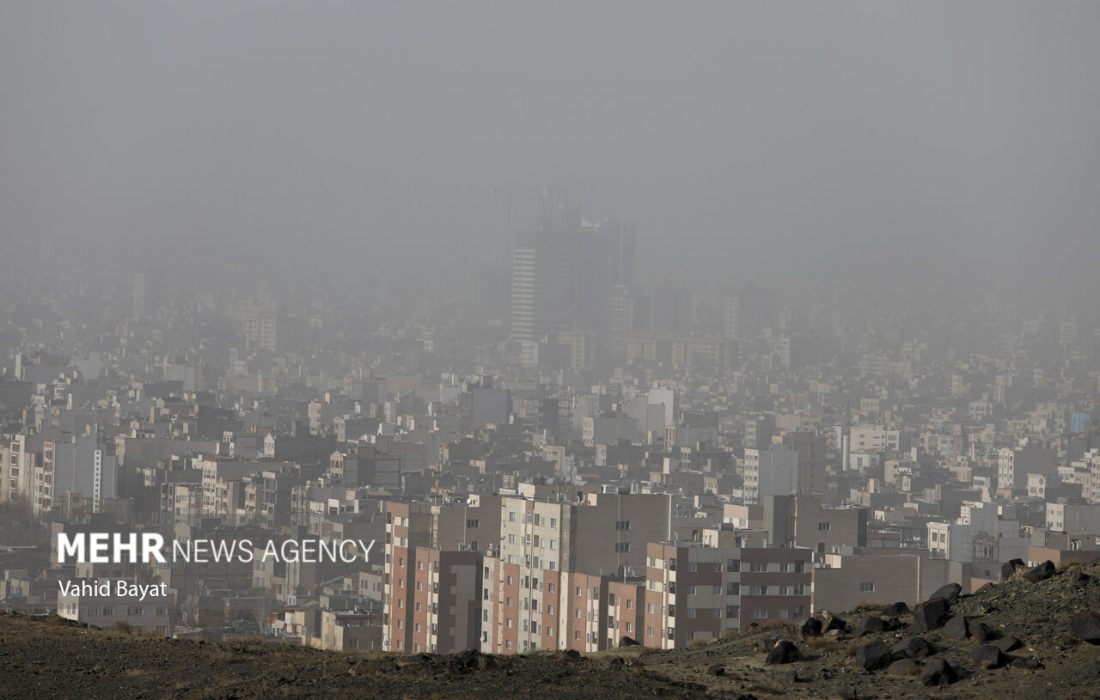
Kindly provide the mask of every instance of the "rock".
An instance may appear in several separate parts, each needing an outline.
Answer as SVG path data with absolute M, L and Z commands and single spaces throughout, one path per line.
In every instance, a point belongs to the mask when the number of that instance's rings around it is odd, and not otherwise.
M 811 617 L 804 622 L 801 627 L 801 633 L 803 637 L 816 637 L 821 635 L 823 630 L 823 623 L 819 619 Z
M 971 633 L 967 619 L 964 615 L 955 615 L 948 620 L 944 625 L 942 630 L 943 634 L 958 640 L 964 640 L 970 637 Z
M 935 591 L 928 600 L 942 599 L 949 603 L 953 603 L 957 601 L 961 593 L 961 585 L 957 583 L 948 583 Z
M 950 608 L 949 603 L 941 598 L 934 598 L 916 606 L 913 611 L 914 619 L 914 629 L 919 632 L 935 630 L 941 627 L 948 619 Z
M 979 644 L 983 644 L 995 641 L 1002 637 L 1002 633 L 998 630 L 989 626 L 984 623 L 971 623 L 969 626 L 971 634 Z
M 611 657 L 608 661 L 608 666 L 610 670 L 618 671 L 622 670 L 625 664 L 623 658 L 619 657 Z
M 929 642 L 922 637 L 918 636 L 911 636 L 901 640 L 891 650 L 893 656 L 915 659 L 923 658 L 934 654 L 935 650 Z
M 726 671 L 725 665 L 720 663 L 716 663 L 709 666 L 706 670 L 707 675 L 718 676 L 724 676 Z
M 580 653 L 573 649 L 568 649 L 563 652 L 563 656 L 568 659 L 580 659 Z
M 907 603 L 898 601 L 887 606 L 883 609 L 881 614 L 885 617 L 890 617 L 895 618 L 910 611 Z
M 1071 583 L 1074 588 L 1085 588 L 1090 583 L 1091 579 L 1089 575 L 1079 571 L 1075 571 L 1071 577 Z
M 856 661 L 859 666 L 867 671 L 874 671 L 887 665 L 890 661 L 892 657 L 890 649 L 886 645 L 881 642 L 876 641 L 861 647 L 856 651 Z
M 620 646 L 624 647 L 628 647 L 639 646 L 640 644 L 638 641 L 628 636 L 624 636 L 621 641 Z
M 1043 669 L 1044 665 L 1039 660 L 1028 657 L 1010 657 L 1010 663 L 1013 668 L 1018 668 L 1026 670 L 1036 670 Z
M 891 675 L 898 675 L 902 676 L 913 675 L 918 675 L 920 672 L 920 665 L 915 659 L 905 658 L 892 662 L 887 668 L 887 673 Z
M 1009 658 L 998 648 L 991 644 L 987 644 L 977 647 L 971 654 L 971 658 L 982 667 L 986 669 L 996 669 L 1005 665 Z
M 936 658 L 929 661 L 924 667 L 919 678 L 924 686 L 935 686 L 948 685 L 952 683 L 956 680 L 957 676 L 953 667 L 944 659 L 940 658 Z
M 787 640 L 779 640 L 769 652 L 766 658 L 766 663 L 774 665 L 791 663 L 799 660 L 801 655 L 797 646 L 793 643 Z
M 823 616 L 824 630 L 826 632 L 836 630 L 845 631 L 849 629 L 848 623 L 844 619 L 826 610 Z
M 872 616 L 862 620 L 857 630 L 857 636 L 863 636 L 874 633 L 882 632 L 887 630 L 887 625 L 881 618 Z
M 1001 576 L 1002 580 L 1007 580 L 1013 576 L 1016 572 L 1016 571 L 1025 567 L 1025 563 L 1019 558 L 1015 558 L 1003 564 L 1001 568 Z
M 1086 612 L 1074 616 L 1071 620 L 1071 629 L 1074 635 L 1078 638 L 1093 645 L 1100 644 L 1100 615 L 1094 612 Z
M 1056 567 L 1049 559 L 1025 572 L 1022 576 L 1023 579 L 1033 583 L 1036 583 L 1053 577 L 1056 573 Z
M 1004 652 L 1007 653 L 1020 648 L 1024 645 L 1021 640 L 1014 636 L 1005 636 L 992 642 L 994 646 L 996 646 Z

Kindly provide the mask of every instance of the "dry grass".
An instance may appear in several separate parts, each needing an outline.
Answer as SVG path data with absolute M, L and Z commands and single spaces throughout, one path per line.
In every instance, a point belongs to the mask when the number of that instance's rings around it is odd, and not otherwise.
M 802 640 L 802 643 L 809 648 L 813 649 L 820 652 L 827 653 L 837 651 L 844 649 L 846 645 L 838 640 L 824 637 L 810 637 Z

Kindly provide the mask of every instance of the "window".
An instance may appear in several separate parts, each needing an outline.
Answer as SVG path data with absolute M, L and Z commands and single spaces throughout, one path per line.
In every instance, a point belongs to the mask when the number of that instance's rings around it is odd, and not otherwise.
M 615 528 L 619 531 L 630 531 L 630 521 L 626 520 L 616 521 Z
M 727 560 L 726 567 L 727 572 L 740 572 L 740 560 L 731 559 Z
M 726 590 L 726 594 L 734 596 L 740 595 L 740 587 L 739 583 L 732 582 L 727 584 Z
M 733 605 L 727 605 L 726 608 L 726 618 L 731 619 L 737 618 L 739 615 L 739 606 Z
M 768 612 L 766 609 L 756 608 L 753 611 L 753 619 L 768 619 Z
M 818 531 L 831 531 L 831 522 L 818 522 Z
M 860 582 L 860 592 L 875 592 L 875 587 L 874 582 Z
M 479 528 L 479 519 L 468 519 L 465 526 L 469 529 L 475 529 Z
M 615 546 L 615 551 L 618 553 L 628 553 L 630 550 L 630 542 L 618 542 Z
M 509 512 L 508 514 L 508 518 L 509 522 L 513 522 L 513 524 L 516 520 L 516 513 L 514 512 Z

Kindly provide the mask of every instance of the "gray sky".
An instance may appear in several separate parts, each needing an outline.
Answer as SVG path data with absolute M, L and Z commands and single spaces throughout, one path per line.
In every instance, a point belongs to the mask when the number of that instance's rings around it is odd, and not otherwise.
M 127 247 L 142 264 L 215 257 L 220 251 L 278 263 L 369 260 L 425 265 L 429 248 L 503 240 L 504 205 L 494 187 L 515 187 L 517 224 L 531 216 L 535 188 L 544 181 L 564 184 L 590 216 L 614 215 L 637 224 L 644 265 L 656 281 L 704 280 L 721 287 L 750 275 L 763 282 L 802 278 L 833 283 L 951 282 L 976 271 L 984 284 L 1026 275 L 1037 285 L 1093 278 L 1100 259 L 1100 79 L 1100 2 L 1049 2 L 497 2 L 65 2 L 0 0 L 0 236 L 7 244 L 49 232 L 61 239 Z

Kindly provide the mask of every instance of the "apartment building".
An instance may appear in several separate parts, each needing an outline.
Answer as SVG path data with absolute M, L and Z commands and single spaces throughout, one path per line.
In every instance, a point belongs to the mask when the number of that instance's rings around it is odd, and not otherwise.
M 707 546 L 701 542 L 682 544 L 652 543 L 647 549 L 647 560 L 643 643 L 647 646 L 665 649 L 684 647 L 697 640 L 716 639 L 728 632 L 748 630 L 752 624 L 766 624 L 770 621 L 795 620 L 808 614 L 811 607 L 812 583 L 812 551 L 804 548 L 773 547 L 739 547 L 733 539 L 736 534 L 730 531 L 717 546 Z
M 418 547 L 416 551 L 412 598 L 412 645 L 410 650 L 414 652 L 448 653 L 478 648 L 480 643 L 483 575 L 482 556 L 475 551 L 443 551 L 426 547 Z

